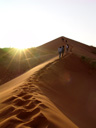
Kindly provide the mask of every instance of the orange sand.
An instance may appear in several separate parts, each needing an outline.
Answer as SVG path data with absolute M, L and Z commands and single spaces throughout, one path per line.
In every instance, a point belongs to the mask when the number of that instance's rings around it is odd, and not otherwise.
M 80 45 L 82 50 L 73 42 L 74 49 L 73 51 L 74 53 L 70 52 L 70 53 L 65 54 L 63 58 L 59 60 L 58 57 L 56 57 L 42 64 L 41 64 L 22 75 L 0 86 L 0 127 L 3 128 L 79 128 L 77 127 L 84 128 L 95 128 L 96 126 L 96 85 L 95 87 L 96 79 L 96 70 L 91 68 L 89 64 L 84 62 L 79 56 L 83 53 L 86 55 L 96 59 L 96 57 L 90 53 L 90 48 L 82 44 Z M 48 46 L 47 48 L 51 45 L 47 44 L 45 46 L 49 45 Z

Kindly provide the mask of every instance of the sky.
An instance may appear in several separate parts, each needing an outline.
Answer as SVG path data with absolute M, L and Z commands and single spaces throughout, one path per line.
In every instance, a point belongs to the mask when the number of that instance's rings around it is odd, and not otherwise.
M 66 37 L 80 42 L 85 44 L 95 46 L 96 48 L 96 0 L 0 0 L 0 48 L 6 47 L 27 48 L 32 47 L 36 47 L 48 42 L 61 36 L 65 36 Z

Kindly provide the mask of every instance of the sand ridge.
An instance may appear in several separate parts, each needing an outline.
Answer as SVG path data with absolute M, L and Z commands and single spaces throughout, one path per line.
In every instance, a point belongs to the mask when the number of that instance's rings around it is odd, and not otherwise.
M 0 127 L 5 128 L 54 128 L 62 128 L 62 124 L 63 125 L 67 128 L 73 127 L 74 128 L 76 127 L 76 125 L 70 121 L 67 117 L 63 115 L 49 99 L 45 96 L 44 95 L 42 91 L 39 87 L 39 86 L 35 84 L 34 77 L 33 75 L 27 79 L 25 83 L 22 84 L 18 87 L 14 89 L 13 90 L 9 97 L 5 99 L 2 103 L 4 106 L 5 107 L 1 107 L 0 112 Z M 51 64 L 47 65 L 48 66 Z M 37 80 L 36 81 L 37 83 Z

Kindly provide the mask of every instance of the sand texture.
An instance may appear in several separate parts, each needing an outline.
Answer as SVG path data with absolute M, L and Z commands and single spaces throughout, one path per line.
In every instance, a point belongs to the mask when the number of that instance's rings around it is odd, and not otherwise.
M 74 49 L 69 51 L 69 52 L 64 54 L 64 58 L 63 56 L 60 60 L 57 56 L 33 68 L 20 76 L 19 76 L 12 80 L 0 86 L 0 128 L 96 128 L 96 68 L 92 67 L 92 65 L 90 65 L 91 61 L 96 60 L 96 56 L 90 52 L 94 48 L 81 44 L 76 44 L 73 40 L 73 45 L 72 43 Z M 49 45 L 49 43 L 48 43 L 40 47 L 42 49 L 46 47 L 50 49 L 51 50 L 55 41 Z M 82 54 L 87 56 L 85 57 L 91 57 L 91 60 L 87 62 L 86 58 L 82 57 Z M 58 38 L 60 39 L 63 45 L 62 38 Z M 55 47 L 55 48 L 58 47 L 57 43 Z M 72 41 L 71 39 L 70 42 Z M 51 44 L 51 48 L 50 47 Z

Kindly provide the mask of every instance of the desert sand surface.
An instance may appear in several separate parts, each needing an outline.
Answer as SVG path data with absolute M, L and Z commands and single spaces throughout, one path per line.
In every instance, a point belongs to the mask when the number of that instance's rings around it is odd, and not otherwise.
M 22 75 L 0 86 L 0 127 L 3 128 L 95 128 L 96 126 L 96 73 L 96 69 L 91 67 L 89 63 L 86 62 L 84 56 L 82 60 L 82 55 L 86 55 L 88 58 L 89 56 L 93 59 L 91 61 L 95 60 L 96 59 L 96 55 L 92 54 L 91 50 L 94 50 L 94 48 L 81 44 L 76 43 L 71 43 L 73 50 L 63 55 L 65 56 L 58 60 L 58 55 L 50 60 L 35 67 L 28 71 Z M 51 50 L 52 46 L 55 50 L 55 48 L 61 45 L 66 43 L 66 40 L 62 40 L 60 37 L 58 41 L 57 40 L 53 41 L 49 46 L 49 43 L 48 43 L 42 46 L 42 50 L 44 48 L 43 47 Z M 60 39 L 60 44 L 58 43 L 58 45 L 54 43 L 56 41 L 59 42 Z M 71 42 L 70 40 L 69 43 Z
M 70 127 L 78 127 L 69 119 L 56 107 L 54 103 L 52 103 L 50 99 L 44 95 L 44 93 L 38 85 L 34 83 L 39 81 L 35 79 L 35 77 L 41 69 L 47 65 L 49 65 L 56 60 L 57 60 L 58 57 L 55 57 L 55 58 L 45 63 L 40 65 L 24 74 L 8 82 L 0 87 L 0 123 L 0 127 L 5 128 L 21 128 L 25 127 L 36 128 L 50 128 L 57 127 L 55 128 Z

